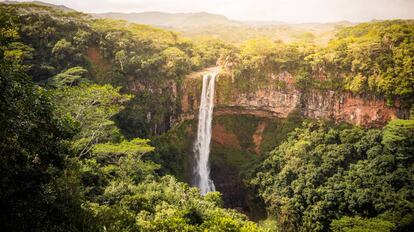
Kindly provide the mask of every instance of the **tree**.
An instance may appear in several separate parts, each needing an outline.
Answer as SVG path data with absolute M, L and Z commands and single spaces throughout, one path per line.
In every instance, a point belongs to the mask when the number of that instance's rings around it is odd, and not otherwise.
M 62 72 L 48 79 L 48 84 L 53 87 L 56 88 L 63 88 L 69 86 L 82 84 L 80 83 L 84 82 L 88 82 L 88 81 L 85 77 L 86 72 L 87 74 L 87 70 L 81 67 L 73 67 Z
M 112 117 L 123 109 L 123 104 L 130 99 L 130 95 L 124 95 L 119 93 L 119 88 L 115 88 L 109 85 L 100 86 L 93 84 L 83 84 L 83 85 L 54 90 L 52 93 L 53 100 L 57 106 L 56 114 L 60 117 L 69 117 L 77 127 L 79 132 L 71 139 L 71 147 L 77 152 L 77 156 L 81 157 L 88 154 L 95 144 L 99 143 L 112 141 L 116 142 L 121 140 L 122 136 L 119 130 L 112 119 Z
M 393 223 L 383 220 L 379 218 L 362 218 L 357 216 L 355 217 L 347 217 L 345 216 L 338 220 L 334 220 L 331 224 L 330 228 L 331 228 L 332 232 L 391 232 L 396 227 Z
M 174 47 L 168 47 L 170 48 L 165 49 L 162 54 L 165 58 L 165 65 L 164 70 L 165 68 L 167 75 L 173 77 L 180 76 L 186 73 L 190 70 L 191 70 L 190 63 L 191 65 L 188 55 L 182 51 L 178 48 Z
M 280 228 L 287 231 L 326 231 L 332 220 L 350 215 L 368 218 L 381 218 L 384 223 L 375 220 L 365 229 L 374 228 L 374 224 L 385 225 L 385 231 L 395 227 L 396 231 L 409 231 L 414 222 L 414 204 L 408 203 L 413 201 L 412 177 L 413 171 L 413 142 L 414 124 L 412 120 L 393 120 L 383 130 L 354 128 L 334 128 L 321 124 L 309 123 L 292 133 L 287 140 L 272 152 L 262 165 L 262 169 L 257 175 L 253 182 L 259 185 L 261 195 L 268 205 L 269 212 L 277 216 Z M 363 224 L 359 217 L 351 219 L 347 218 L 334 224 L 339 231 L 348 231 L 343 226 L 351 221 L 358 227 L 355 231 L 364 231 L 358 224 Z
M 120 50 L 122 51 L 118 51 L 115 55 L 115 59 L 119 64 L 122 72 L 123 70 L 124 72 L 124 67 L 126 64 L 127 60 L 127 56 L 125 50 Z
M 61 126 L 63 122 L 53 117 L 53 108 L 44 90 L 33 85 L 27 75 L 16 66 L 0 63 L 0 89 L 1 93 L 0 108 L 0 184 L 1 188 L 0 195 L 0 203 L 3 208 L 0 214 L 0 223 L 3 230 L 14 231 L 47 230 L 48 226 L 55 220 L 57 215 L 65 215 L 64 210 L 57 205 L 62 199 L 57 188 L 48 189 L 54 185 L 54 178 L 58 178 L 63 174 L 65 151 L 62 140 L 70 138 L 71 133 Z M 64 207 L 71 208 L 69 200 Z M 65 221 L 60 225 L 64 228 Z
M 52 54 L 54 55 L 57 60 L 63 60 L 69 58 L 72 53 L 73 49 L 71 42 L 70 42 L 65 39 L 60 39 L 62 40 L 57 41 L 52 50 Z
M 241 55 L 246 56 L 255 56 L 264 57 L 268 56 L 274 52 L 275 50 L 275 44 L 269 39 L 265 38 L 261 38 L 259 39 L 255 39 L 247 41 L 242 47 L 241 50 Z

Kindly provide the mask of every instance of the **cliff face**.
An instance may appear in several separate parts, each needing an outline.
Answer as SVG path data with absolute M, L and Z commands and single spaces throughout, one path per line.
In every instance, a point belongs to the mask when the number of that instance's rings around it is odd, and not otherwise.
M 151 135 L 159 135 L 167 131 L 171 128 L 171 123 L 174 122 L 180 108 L 180 100 L 178 97 L 178 85 L 176 80 L 171 78 L 164 78 L 158 79 L 138 77 L 133 75 L 126 75 L 124 79 L 116 77 L 114 67 L 109 60 L 104 57 L 99 47 L 90 45 L 87 51 L 87 57 L 90 62 L 91 66 L 89 71 L 94 81 L 101 84 L 111 83 L 112 85 L 122 87 L 122 92 L 130 94 L 134 97 L 126 104 L 125 109 L 118 114 L 115 119 L 124 134 L 130 137 L 147 137 Z
M 293 81 L 295 79 L 287 72 L 276 75 L 271 75 L 268 81 L 264 84 L 253 86 L 251 85 L 241 91 L 237 88 L 238 84 L 232 78 L 225 75 L 220 75 L 217 79 L 216 85 L 215 112 L 216 115 L 230 114 L 247 114 L 265 117 L 274 117 L 285 118 L 291 113 L 296 110 L 300 112 L 303 116 L 315 119 L 329 119 L 339 122 L 345 122 L 368 127 L 383 126 L 390 120 L 396 118 L 403 118 L 407 117 L 407 110 L 403 109 L 397 104 L 393 107 L 388 107 L 384 99 L 381 99 L 370 96 L 358 96 L 348 92 L 341 92 L 317 90 L 313 89 L 301 90 L 296 88 Z M 186 79 L 182 88 L 181 105 L 182 114 L 178 119 L 192 119 L 199 106 L 199 96 L 201 86 L 200 79 L 195 77 L 198 75 L 194 75 Z

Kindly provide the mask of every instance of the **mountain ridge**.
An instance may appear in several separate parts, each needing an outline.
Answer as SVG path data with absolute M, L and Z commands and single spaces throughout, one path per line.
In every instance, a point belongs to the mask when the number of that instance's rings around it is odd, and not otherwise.
M 264 20 L 263 21 L 259 20 L 246 21 L 231 19 L 224 15 L 220 14 L 207 12 L 203 11 L 199 12 L 186 12 L 174 13 L 159 11 L 154 11 L 132 12 L 127 13 L 111 11 L 112 12 L 96 13 L 86 13 L 97 19 L 105 18 L 118 19 L 140 24 L 144 24 L 166 28 L 176 28 L 178 29 L 211 26 L 215 25 L 236 26 L 250 26 L 254 27 L 273 26 L 280 26 L 284 25 L 295 26 L 318 25 L 351 25 L 356 24 L 353 22 L 346 21 L 330 22 L 317 22 L 295 23 L 273 20 L 268 21 Z M 23 1 L 25 2 L 9 0 L 5 0 L 0 2 L 6 4 L 35 4 L 49 7 L 67 12 L 75 12 L 78 11 L 64 5 L 60 5 L 39 1 Z
M 165 27 L 182 28 L 199 26 L 218 25 L 243 25 L 242 22 L 230 19 L 223 15 L 210 13 L 206 12 L 182 13 L 171 13 L 156 11 L 148 11 L 146 12 L 139 12 L 123 13 L 119 12 L 97 13 L 90 13 L 93 17 L 98 18 L 108 18 L 124 20 L 129 21 L 134 23 L 147 24 L 155 26 Z

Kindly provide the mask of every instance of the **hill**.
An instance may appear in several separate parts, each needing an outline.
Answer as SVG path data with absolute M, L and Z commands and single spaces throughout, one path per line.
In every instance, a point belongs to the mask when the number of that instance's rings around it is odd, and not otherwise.
M 36 4 L 38 5 L 50 7 L 56 9 L 61 10 L 65 12 L 75 12 L 76 10 L 70 8 L 63 5 L 57 5 L 49 3 L 38 1 L 31 1 L 27 2 L 24 2 L 24 4 Z M 7 1 L 7 0 L 0 3 L 9 4 L 22 4 L 22 2 L 16 1 Z
M 167 28 L 181 32 L 184 36 L 192 38 L 198 38 L 207 36 L 217 38 L 233 43 L 241 43 L 250 39 L 261 37 L 266 37 L 275 40 L 282 40 L 286 42 L 299 41 L 305 40 L 321 44 L 325 44 L 333 37 L 339 28 L 350 26 L 355 24 L 346 21 L 329 23 L 308 23 L 294 24 L 277 21 L 239 21 L 230 19 L 222 15 L 204 12 L 194 13 L 176 13 L 154 12 L 128 13 L 110 12 L 108 13 L 91 14 L 93 17 L 101 19 L 106 18 L 129 21 L 134 23 L 145 24 L 163 28 Z
M 204 26 L 213 25 L 238 25 L 243 23 L 233 20 L 229 19 L 222 15 L 209 13 L 205 12 L 191 13 L 176 13 L 154 12 L 130 13 L 126 13 L 108 12 L 110 13 L 90 14 L 96 18 L 109 18 L 116 19 L 125 20 L 136 23 L 145 24 L 162 27 L 177 28 L 184 28 Z

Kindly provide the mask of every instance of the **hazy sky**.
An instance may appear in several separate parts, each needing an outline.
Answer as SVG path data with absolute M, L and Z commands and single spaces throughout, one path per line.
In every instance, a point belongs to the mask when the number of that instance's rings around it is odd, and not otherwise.
M 291 22 L 328 22 L 346 20 L 357 22 L 362 21 L 369 21 L 373 19 L 414 18 L 414 0 L 42 0 L 45 2 L 56 4 L 62 4 L 77 10 L 85 12 L 134 12 L 153 11 L 176 12 L 197 12 L 204 11 L 214 13 L 222 14 L 232 19 L 245 20 L 273 20 Z

